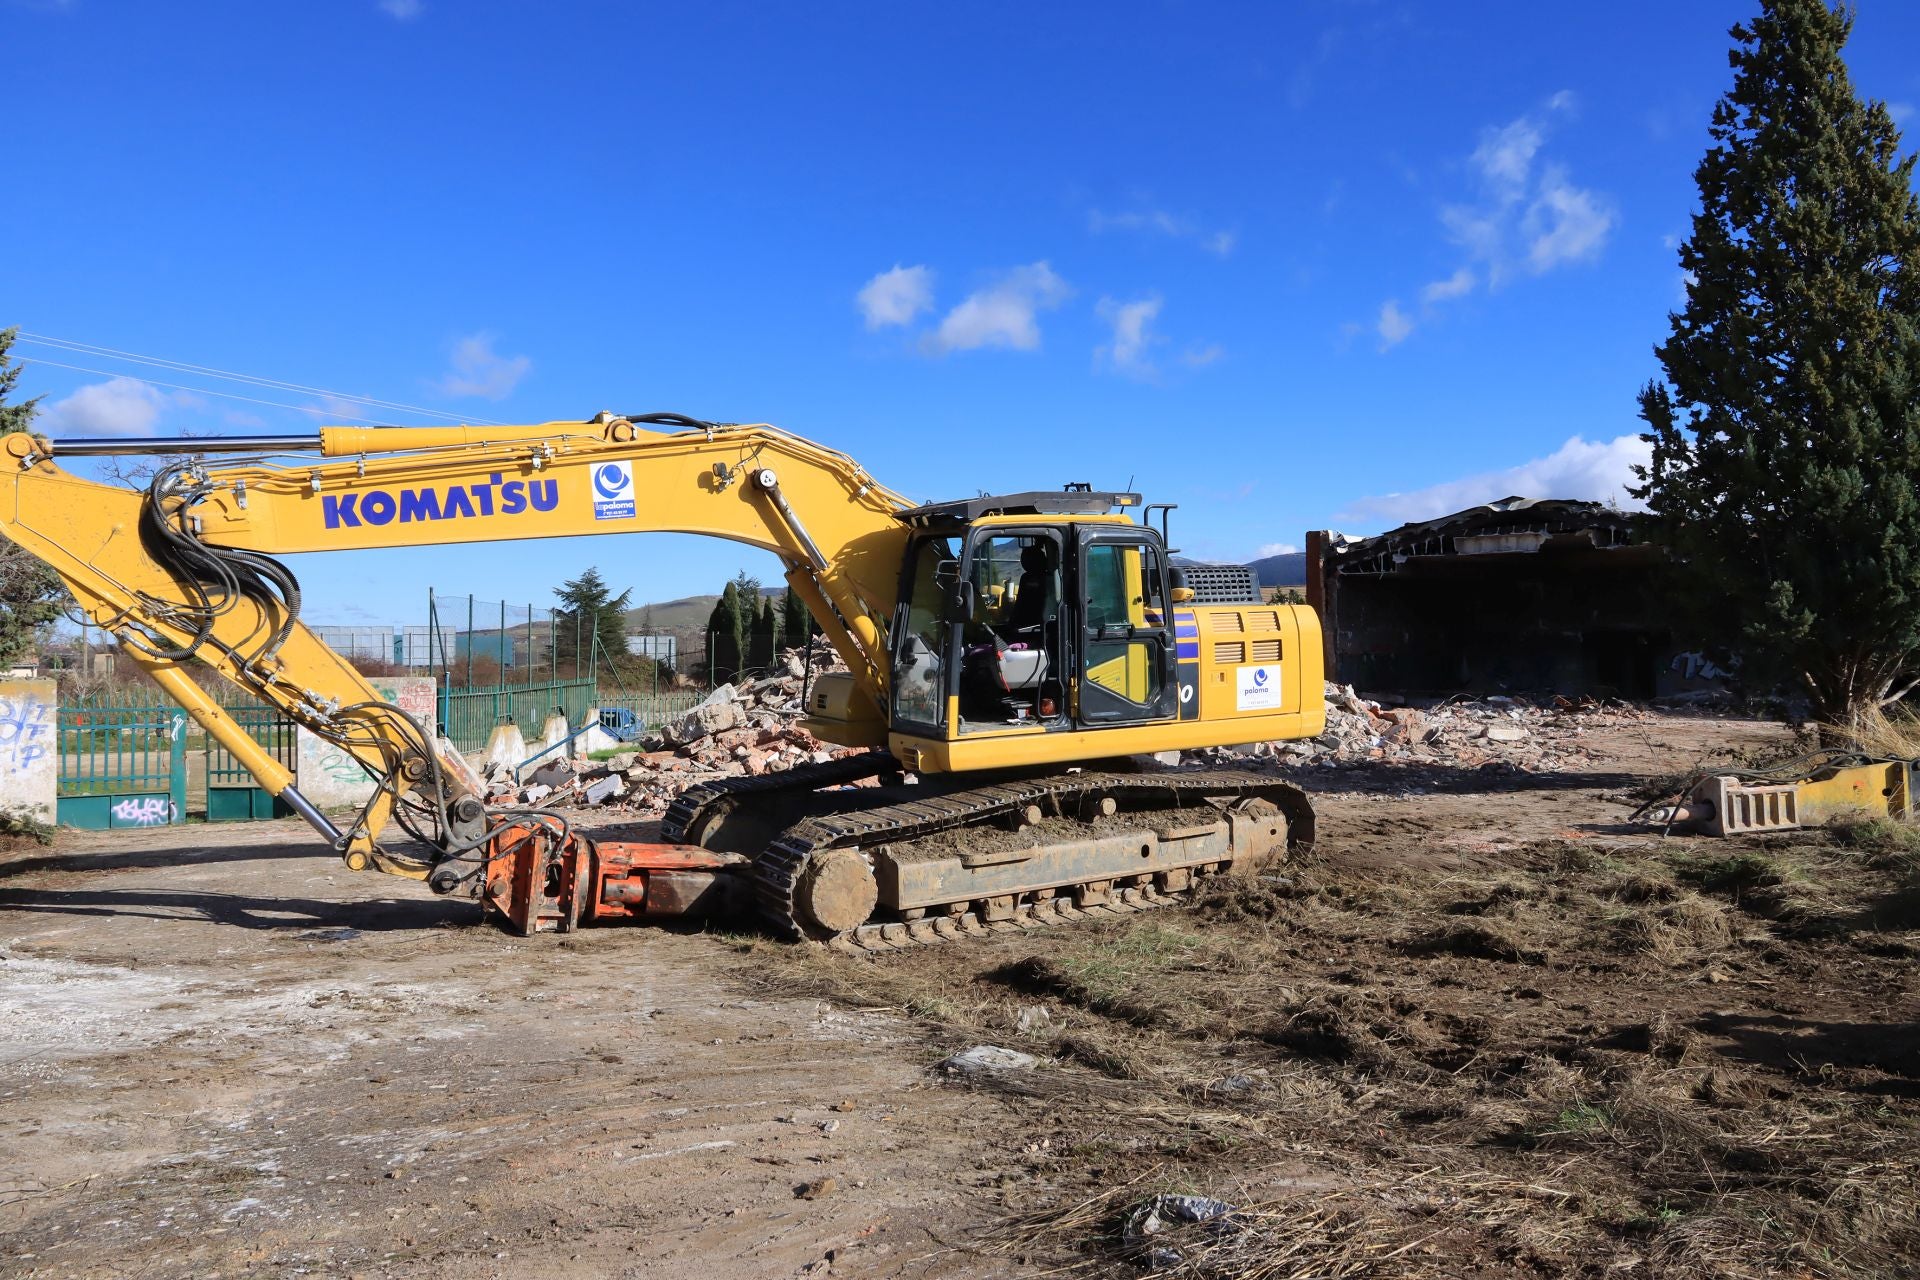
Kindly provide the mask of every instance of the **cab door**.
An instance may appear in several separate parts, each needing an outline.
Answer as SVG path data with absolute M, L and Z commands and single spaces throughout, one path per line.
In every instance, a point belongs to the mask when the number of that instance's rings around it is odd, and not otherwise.
M 1165 557 L 1157 540 L 1138 528 L 1081 531 L 1077 552 L 1079 651 L 1076 672 L 1076 720 L 1089 728 L 1172 719 L 1177 708 L 1177 686 L 1174 677 L 1175 650 L 1171 630 Z

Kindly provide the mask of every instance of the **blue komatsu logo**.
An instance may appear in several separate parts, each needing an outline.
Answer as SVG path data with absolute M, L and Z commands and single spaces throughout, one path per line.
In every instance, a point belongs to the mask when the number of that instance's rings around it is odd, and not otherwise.
M 438 488 L 401 489 L 396 491 L 374 490 L 365 493 L 322 496 L 325 528 L 384 526 L 396 521 L 403 523 L 519 514 L 528 511 L 553 511 L 558 505 L 557 479 L 504 481 L 503 473 L 492 473 L 486 483 Z

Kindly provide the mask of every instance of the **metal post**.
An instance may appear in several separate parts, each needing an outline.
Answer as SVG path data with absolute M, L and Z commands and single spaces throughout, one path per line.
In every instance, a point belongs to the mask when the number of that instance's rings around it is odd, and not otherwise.
M 808 705 L 811 673 L 811 656 L 813 648 L 813 637 L 812 628 L 810 627 L 804 656 L 803 685 L 801 705 L 803 713 Z
M 474 613 L 475 603 L 473 595 L 469 593 L 468 609 L 467 644 L 466 688 L 470 693 L 473 687 L 473 651 L 475 638 L 474 633 Z

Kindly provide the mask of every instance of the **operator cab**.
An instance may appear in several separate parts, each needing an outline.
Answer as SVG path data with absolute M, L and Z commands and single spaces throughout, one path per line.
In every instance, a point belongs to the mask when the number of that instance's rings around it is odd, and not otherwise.
M 1113 511 L 1139 505 L 1139 496 L 1081 490 L 989 497 L 913 509 L 905 516 L 917 529 L 909 547 L 891 639 L 893 668 L 891 718 L 895 732 L 948 739 L 979 734 L 1031 733 L 1168 720 L 1176 715 L 1175 647 L 1169 611 L 1170 569 L 1160 534 Z

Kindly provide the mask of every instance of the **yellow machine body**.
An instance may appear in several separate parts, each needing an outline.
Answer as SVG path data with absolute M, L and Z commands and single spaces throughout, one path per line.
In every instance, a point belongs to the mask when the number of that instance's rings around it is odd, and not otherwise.
M 1008 769 L 1319 734 L 1324 728 L 1319 620 L 1305 606 L 1185 601 L 1158 534 L 1122 514 L 1049 508 L 963 514 L 913 507 L 846 456 L 765 425 L 710 425 L 666 432 L 605 414 L 596 420 L 512 427 L 336 428 L 258 459 L 194 464 L 191 501 L 98 483 L 61 469 L 58 444 L 24 434 L 7 437 L 0 480 L 0 533 L 47 563 L 63 578 L 90 622 L 120 637 L 125 651 L 272 792 L 297 802 L 290 775 L 187 677 L 181 661 L 151 652 L 180 647 L 397 783 L 339 841 L 350 862 L 417 874 L 418 866 L 382 858 L 376 844 L 393 802 L 432 784 L 459 793 L 464 768 L 444 745 L 422 743 L 367 705 L 378 699 L 367 680 L 272 600 L 238 596 L 199 634 L 180 620 L 195 589 L 141 532 L 157 502 L 168 525 L 210 550 L 275 554 L 659 531 L 728 538 L 772 553 L 849 670 L 815 680 L 807 708 L 809 728 L 837 744 L 889 748 L 906 767 L 926 774 Z M 1047 639 L 1007 642 L 1023 604 L 1013 558 L 1025 546 L 1054 559 Z M 984 719 L 976 668 L 1037 670 L 1022 687 L 989 688 Z M 930 654 L 911 699 L 894 685 L 918 645 Z M 216 442 L 179 440 L 182 453 Z

